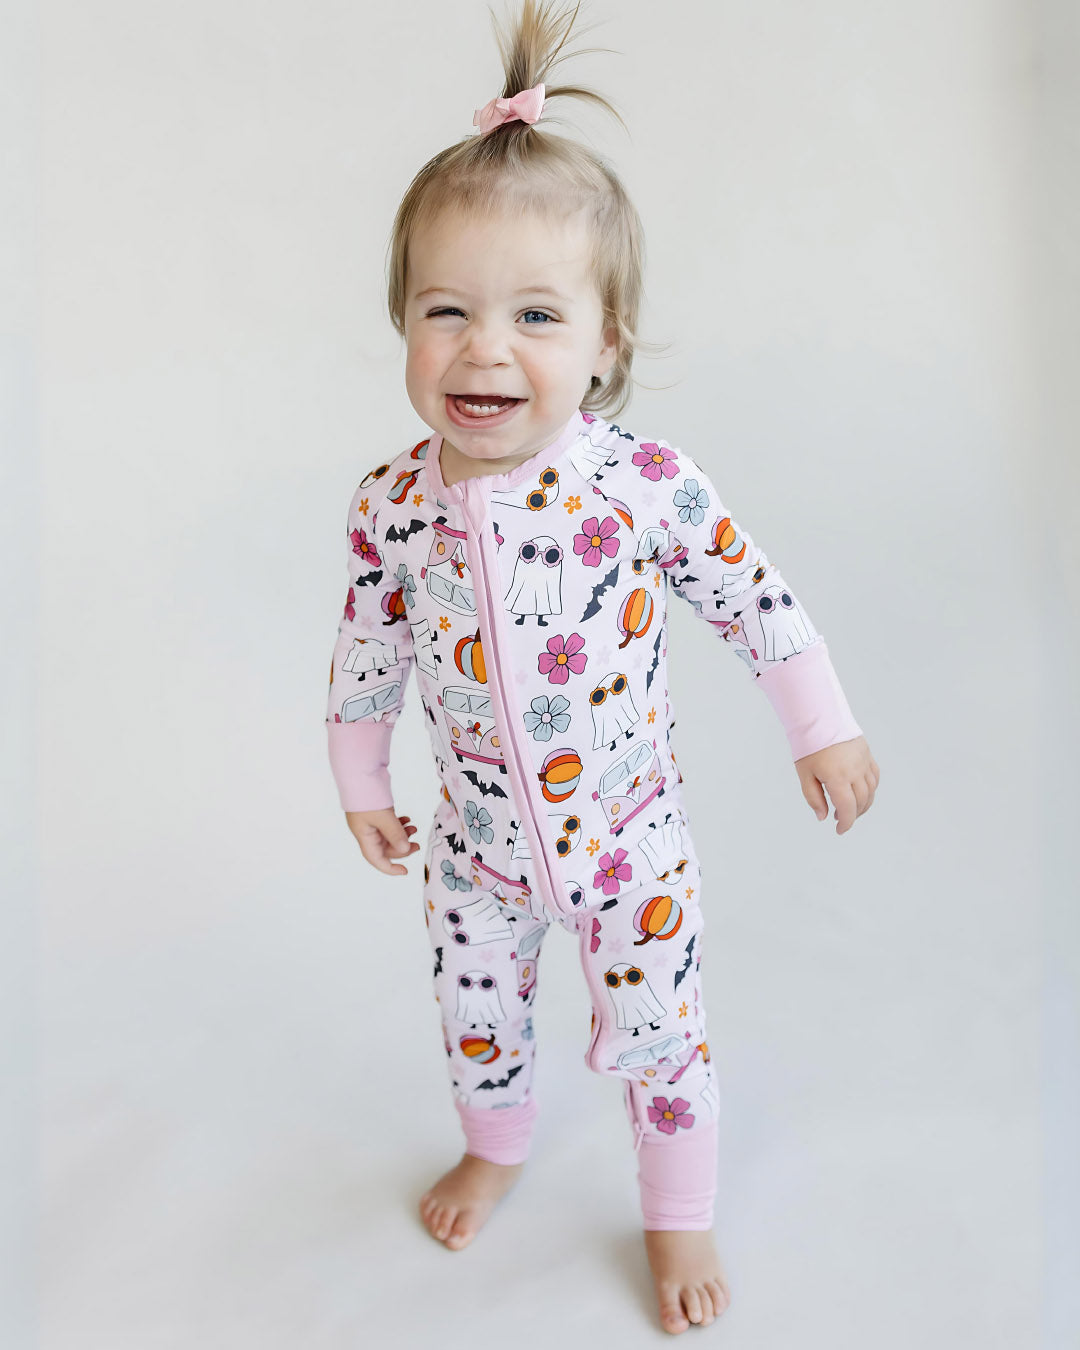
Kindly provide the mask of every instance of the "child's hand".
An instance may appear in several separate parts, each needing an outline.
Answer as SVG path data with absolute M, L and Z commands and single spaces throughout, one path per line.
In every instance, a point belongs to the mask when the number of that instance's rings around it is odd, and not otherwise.
M 408 838 L 418 827 L 409 823 L 409 816 L 397 816 L 391 806 L 379 810 L 345 813 L 348 826 L 355 837 L 366 860 L 380 870 L 390 875 L 408 875 L 405 866 L 390 863 L 390 856 L 409 856 L 421 846 Z
M 795 761 L 804 796 L 821 821 L 828 816 L 828 806 L 823 789 L 827 790 L 834 807 L 834 818 L 838 821 L 836 833 L 842 834 L 851 828 L 856 818 L 872 806 L 879 779 L 879 769 L 870 752 L 865 737 L 860 736 L 825 748 Z

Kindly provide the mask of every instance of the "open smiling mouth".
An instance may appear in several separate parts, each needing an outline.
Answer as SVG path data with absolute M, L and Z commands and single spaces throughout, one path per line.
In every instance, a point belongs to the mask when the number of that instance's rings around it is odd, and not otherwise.
M 485 394 L 455 395 L 448 394 L 445 399 L 449 417 L 459 426 L 474 425 L 485 423 L 501 423 L 509 419 L 518 406 L 526 400 L 507 396 Z

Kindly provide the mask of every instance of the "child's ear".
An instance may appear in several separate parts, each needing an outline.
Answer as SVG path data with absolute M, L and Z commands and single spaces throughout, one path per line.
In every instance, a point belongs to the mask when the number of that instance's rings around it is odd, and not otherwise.
M 617 356 L 617 344 L 618 334 L 616 328 L 611 327 L 604 330 L 603 336 L 604 344 L 598 357 L 592 374 L 597 377 L 601 377 L 607 374 L 614 364 Z

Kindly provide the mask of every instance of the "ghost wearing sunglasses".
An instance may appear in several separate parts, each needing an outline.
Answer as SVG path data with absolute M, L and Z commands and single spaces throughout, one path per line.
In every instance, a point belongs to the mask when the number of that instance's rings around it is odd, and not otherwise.
M 514 622 L 523 626 L 527 615 L 536 615 L 538 626 L 547 626 L 544 614 L 562 614 L 561 589 L 563 550 L 552 536 L 539 535 L 522 542 L 515 560 L 513 576 L 504 600 L 507 610 L 519 616 Z
M 464 971 L 459 975 L 457 985 L 457 1004 L 455 1012 L 456 1020 L 471 1026 L 485 1025 L 491 1027 L 507 1019 L 501 1003 L 496 979 L 487 971 L 479 969 Z
M 633 1035 L 638 1036 L 640 1026 L 647 1025 L 654 1031 L 659 1030 L 658 1020 L 664 1017 L 666 1010 L 656 997 L 643 971 L 637 966 L 622 962 L 611 966 L 604 974 L 604 979 L 616 1016 L 616 1026 L 621 1029 L 633 1029 Z
M 611 672 L 590 693 L 589 698 L 594 727 L 593 750 L 609 743 L 614 750 L 614 741 L 625 731 L 629 739 L 629 730 L 640 718 L 632 699 L 626 674 Z

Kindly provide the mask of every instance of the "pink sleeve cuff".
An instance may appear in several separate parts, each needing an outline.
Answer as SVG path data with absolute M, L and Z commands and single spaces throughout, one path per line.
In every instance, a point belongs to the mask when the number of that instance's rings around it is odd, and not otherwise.
M 331 769 L 337 785 L 342 809 L 347 812 L 374 810 L 392 807 L 393 801 L 388 769 L 392 723 L 365 721 L 338 722 L 327 721 L 328 747 Z
M 824 639 L 820 639 L 761 676 L 759 682 L 784 728 L 795 760 L 837 743 L 859 737 L 862 733 L 851 712 L 829 657 Z

